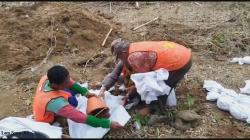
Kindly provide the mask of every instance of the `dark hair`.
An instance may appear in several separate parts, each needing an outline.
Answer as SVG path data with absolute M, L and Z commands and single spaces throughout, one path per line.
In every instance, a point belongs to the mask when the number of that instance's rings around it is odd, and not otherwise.
M 52 67 L 48 70 L 47 75 L 48 78 L 50 83 L 57 84 L 62 84 L 65 80 L 69 74 L 68 70 L 64 67 L 59 65 L 57 65 Z

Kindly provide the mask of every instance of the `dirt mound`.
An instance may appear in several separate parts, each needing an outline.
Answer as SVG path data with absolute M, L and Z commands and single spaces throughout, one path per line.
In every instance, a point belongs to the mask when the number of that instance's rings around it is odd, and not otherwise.
M 54 4 L 46 5 L 46 4 L 38 7 L 35 5 L 31 7 L 14 7 L 9 10 L 1 9 L 0 14 L 1 19 L 0 22 L 0 57 L 4 59 L 0 59 L 0 70 L 8 70 L 12 71 L 35 64 L 46 56 L 46 54 L 50 47 L 55 46 L 55 50 L 51 53 L 54 55 L 59 55 L 65 53 L 70 53 L 75 52 L 83 54 L 88 54 L 88 52 L 92 51 L 99 47 L 106 34 L 109 30 L 111 25 L 101 18 L 97 16 L 93 16 L 92 14 L 85 10 L 80 9 L 76 7 L 70 9 L 66 6 L 62 6 L 62 4 Z

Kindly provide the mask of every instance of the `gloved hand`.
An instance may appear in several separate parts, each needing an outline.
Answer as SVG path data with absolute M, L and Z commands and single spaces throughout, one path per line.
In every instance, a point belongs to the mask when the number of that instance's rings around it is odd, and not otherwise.
M 106 89 L 104 86 L 102 86 L 99 93 L 99 97 L 100 97 L 104 98 Z

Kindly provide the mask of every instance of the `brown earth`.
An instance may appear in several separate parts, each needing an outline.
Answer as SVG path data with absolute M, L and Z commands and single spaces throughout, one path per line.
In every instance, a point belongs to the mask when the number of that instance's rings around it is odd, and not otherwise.
M 226 87 L 239 91 L 239 88 L 244 86 L 244 80 L 250 79 L 250 66 L 246 65 L 229 64 L 229 61 L 232 57 L 249 55 L 250 49 L 250 28 L 250 3 L 246 2 L 199 2 L 199 5 L 192 2 L 140 2 L 140 8 L 136 10 L 134 2 L 112 2 L 111 13 L 110 12 L 109 2 L 65 3 L 37 3 L 32 6 L 4 7 L 0 7 L 0 80 L 1 100 L 0 104 L 1 108 L 0 113 L 1 118 L 8 116 L 26 116 L 32 113 L 31 107 L 33 94 L 39 79 L 47 70 L 51 66 L 57 64 L 63 64 L 68 68 L 73 78 L 78 81 L 83 82 L 87 81 L 91 84 L 95 84 L 101 81 L 107 73 L 111 71 L 114 65 L 114 59 L 111 57 L 109 45 L 112 40 L 118 37 L 124 37 L 131 41 L 152 40 L 168 40 L 175 41 L 192 49 L 193 53 L 193 65 L 190 71 L 177 87 L 178 110 L 183 110 L 187 108 L 185 104 L 187 95 L 191 95 L 196 99 L 194 104 L 191 108 L 197 111 L 202 119 L 202 123 L 198 127 L 190 129 L 186 131 L 177 130 L 169 124 L 156 124 L 152 126 L 146 126 L 141 130 L 134 130 L 131 122 L 123 129 L 110 132 L 106 137 L 134 137 L 141 138 L 150 137 L 171 138 L 175 137 L 182 138 L 190 138 L 199 137 L 199 138 L 212 137 L 245 138 L 250 136 L 250 128 L 248 124 L 236 120 L 231 117 L 229 113 L 218 110 L 215 104 L 205 101 L 206 94 L 202 90 L 203 80 L 208 79 L 215 80 L 221 83 Z M 131 29 L 156 17 L 158 15 L 160 19 L 135 31 Z M 104 47 L 100 47 L 102 42 L 110 28 L 114 28 Z M 54 48 L 49 56 L 46 57 L 47 53 L 50 48 Z M 45 64 L 40 63 L 46 58 L 48 58 Z

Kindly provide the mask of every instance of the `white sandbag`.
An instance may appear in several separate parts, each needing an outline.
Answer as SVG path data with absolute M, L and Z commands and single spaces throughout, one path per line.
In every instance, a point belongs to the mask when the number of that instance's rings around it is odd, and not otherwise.
M 250 80 L 246 80 L 245 82 L 246 84 L 244 88 L 240 88 L 240 92 L 245 94 L 249 94 L 250 96 Z
M 250 96 L 249 95 L 239 94 L 238 99 L 237 97 L 237 102 L 249 108 L 250 110 Z
M 246 107 L 243 105 L 238 103 L 234 103 L 236 104 L 231 105 L 229 109 L 231 115 L 236 119 L 243 121 L 245 121 L 250 117 Z
M 211 80 L 205 80 L 204 83 L 203 88 L 204 88 L 209 91 L 220 92 L 224 89 L 223 86 L 215 81 Z
M 241 58 L 243 57 L 238 57 L 237 59 L 237 57 L 232 59 L 230 62 L 232 63 L 236 63 L 239 62 L 237 63 L 241 65 L 246 64 L 250 64 L 250 56 L 244 56 L 246 57 Z
M 204 82 L 204 86 L 203 87 L 207 89 L 209 91 L 207 94 L 206 99 L 211 101 L 215 101 L 217 98 L 217 107 L 220 109 L 225 111 L 229 111 L 232 116 L 236 119 L 240 120 L 245 121 L 248 123 L 250 123 L 250 96 L 236 93 L 234 90 L 230 89 L 223 88 L 221 85 L 214 81 L 208 80 Z M 247 88 L 244 89 L 240 91 L 247 91 Z M 247 85 L 250 80 L 249 80 L 245 82 Z
M 242 63 L 246 64 L 250 64 L 250 56 L 245 56 L 244 58 L 243 56 Z
M 62 134 L 62 128 L 60 127 L 53 126 L 48 123 L 38 122 L 37 122 L 33 120 L 28 118 L 12 117 L 8 117 L 3 119 L 0 121 L 0 133 L 0 137 L 4 136 L 5 133 L 12 133 L 17 132 L 28 131 L 30 132 L 35 131 L 40 132 L 45 134 L 51 138 L 61 138 Z
M 229 111 L 230 105 L 234 104 L 235 102 L 233 98 L 229 96 L 225 95 L 220 96 L 217 100 L 217 104 L 218 108 L 225 111 Z
M 234 58 L 229 62 L 233 63 L 236 63 L 240 61 L 242 59 L 240 58 L 236 57 Z
M 211 91 L 207 93 L 206 100 L 212 101 L 216 101 L 221 95 L 217 92 Z
M 239 94 L 235 92 L 235 91 L 231 89 L 226 89 L 224 87 L 220 93 L 221 95 L 225 95 L 235 98 L 237 98 Z
M 167 105 L 171 107 L 176 106 L 177 105 L 177 101 L 176 97 L 175 90 L 173 89 L 170 94 L 169 94 L 167 99 L 166 104 Z

